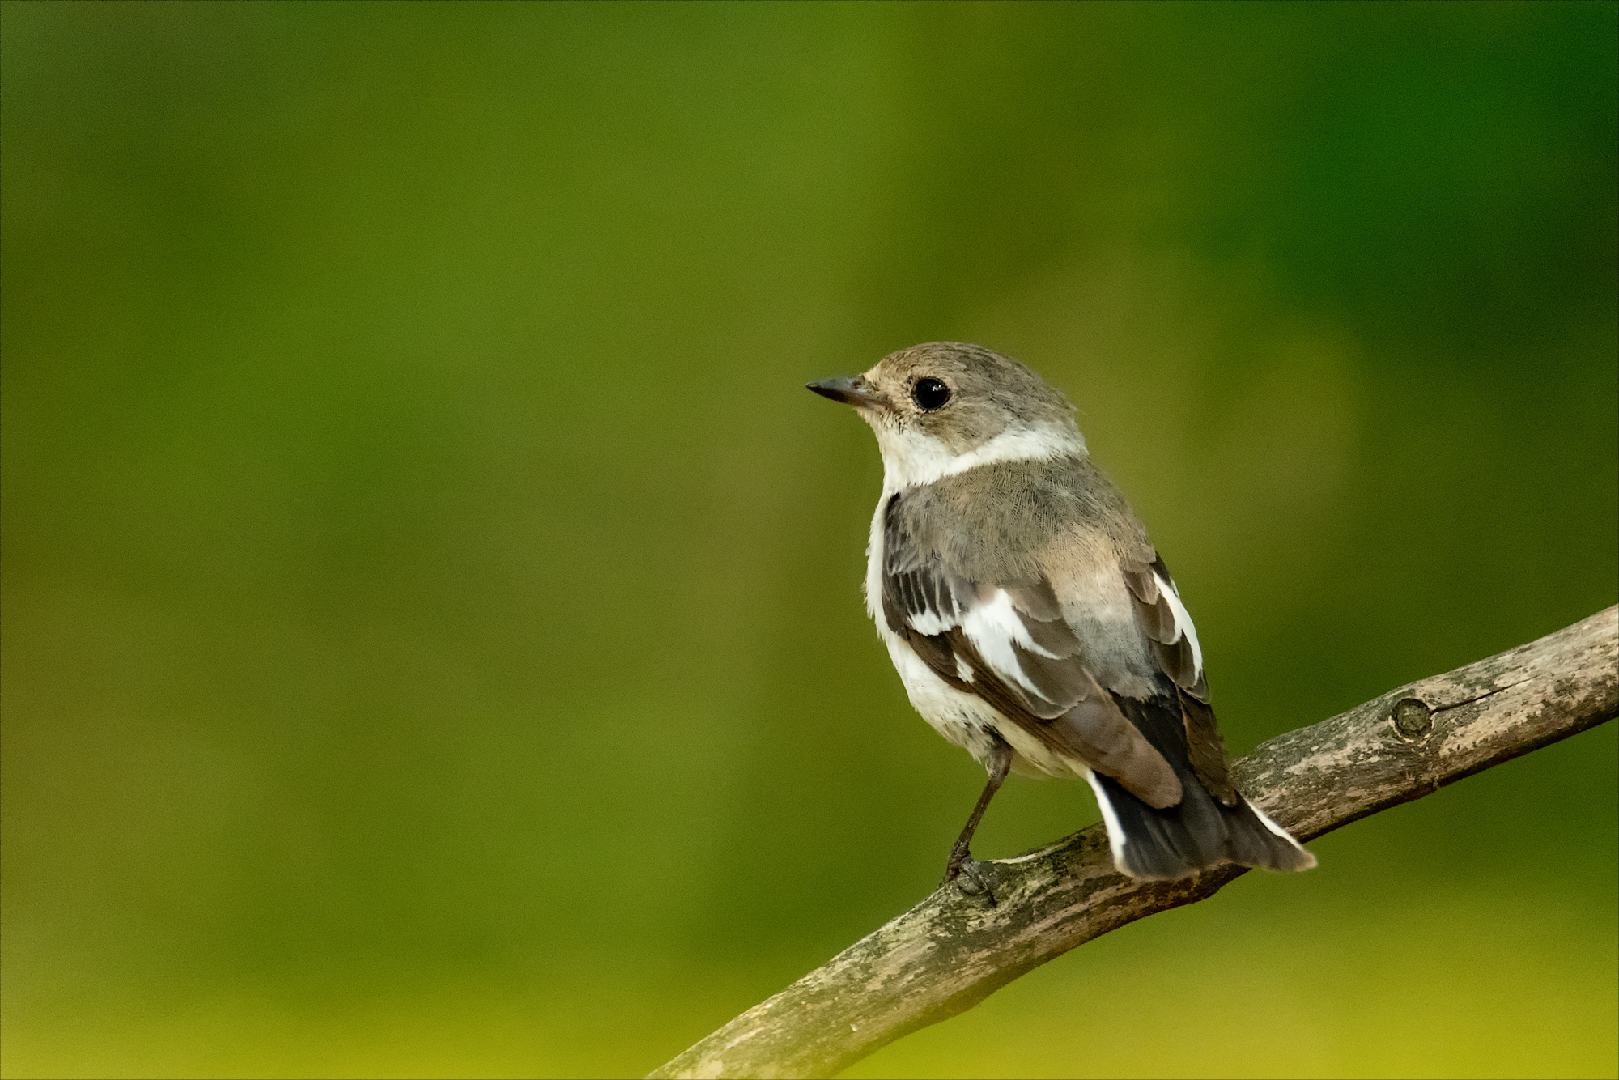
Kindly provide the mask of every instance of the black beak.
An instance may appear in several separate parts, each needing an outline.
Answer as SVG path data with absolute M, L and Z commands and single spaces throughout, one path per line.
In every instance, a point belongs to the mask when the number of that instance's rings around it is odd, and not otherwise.
M 862 375 L 850 378 L 842 377 L 820 380 L 806 384 L 806 388 L 829 399 L 854 406 L 871 408 L 879 405 L 884 401 L 882 396 Z

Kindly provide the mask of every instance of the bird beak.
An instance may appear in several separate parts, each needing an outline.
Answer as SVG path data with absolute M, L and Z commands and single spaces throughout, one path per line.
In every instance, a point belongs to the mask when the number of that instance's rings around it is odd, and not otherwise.
M 878 408 L 885 402 L 883 395 L 862 376 L 823 379 L 806 384 L 806 388 L 824 397 L 860 408 Z

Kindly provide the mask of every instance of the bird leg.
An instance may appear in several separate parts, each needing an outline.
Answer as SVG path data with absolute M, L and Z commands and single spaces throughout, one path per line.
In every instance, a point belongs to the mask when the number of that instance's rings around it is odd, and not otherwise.
M 992 736 L 993 742 L 990 760 L 988 764 L 989 776 L 987 784 L 950 853 L 943 885 L 955 881 L 964 892 L 984 894 L 992 907 L 996 904 L 995 896 L 980 866 L 970 855 L 970 842 L 990 802 L 1008 775 L 1013 756 L 1009 744 L 998 737 Z M 965 874 L 966 882 L 958 881 Z

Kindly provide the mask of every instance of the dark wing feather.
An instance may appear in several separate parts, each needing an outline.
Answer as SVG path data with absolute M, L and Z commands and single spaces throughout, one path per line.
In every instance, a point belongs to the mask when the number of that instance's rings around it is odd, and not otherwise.
M 1160 667 L 1182 690 L 1201 701 L 1208 700 L 1207 682 L 1192 638 L 1195 633 L 1183 606 L 1177 611 L 1178 595 L 1172 596 L 1174 589 L 1173 581 L 1161 557 L 1157 557 L 1150 565 L 1128 563 L 1124 569 L 1124 578 L 1134 601 L 1138 625 L 1153 645 Z
M 1241 799 L 1229 775 L 1227 755 L 1212 709 L 1208 704 L 1182 691 L 1177 691 L 1186 730 L 1190 763 L 1197 778 L 1214 797 L 1226 806 L 1235 806 Z
M 1124 570 L 1125 581 L 1134 601 L 1137 623 L 1152 645 L 1161 670 L 1174 683 L 1187 739 L 1190 763 L 1196 776 L 1215 798 L 1228 807 L 1236 805 L 1240 798 L 1229 776 L 1227 756 L 1209 701 L 1208 685 L 1199 654 L 1193 644 L 1194 631 L 1176 593 L 1171 600 L 1175 585 L 1161 556 L 1148 565 L 1127 565 Z

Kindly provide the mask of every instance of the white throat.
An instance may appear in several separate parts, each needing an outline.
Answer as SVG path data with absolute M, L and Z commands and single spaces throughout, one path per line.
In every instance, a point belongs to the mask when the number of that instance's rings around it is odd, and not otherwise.
M 1070 425 L 1044 424 L 1003 432 L 971 450 L 960 453 L 952 452 L 939 439 L 918 430 L 893 427 L 878 422 L 873 424 L 885 470 L 884 491 L 891 492 L 929 483 L 981 466 L 1006 461 L 1043 460 L 1065 456 L 1082 456 L 1087 452 L 1083 437 Z

